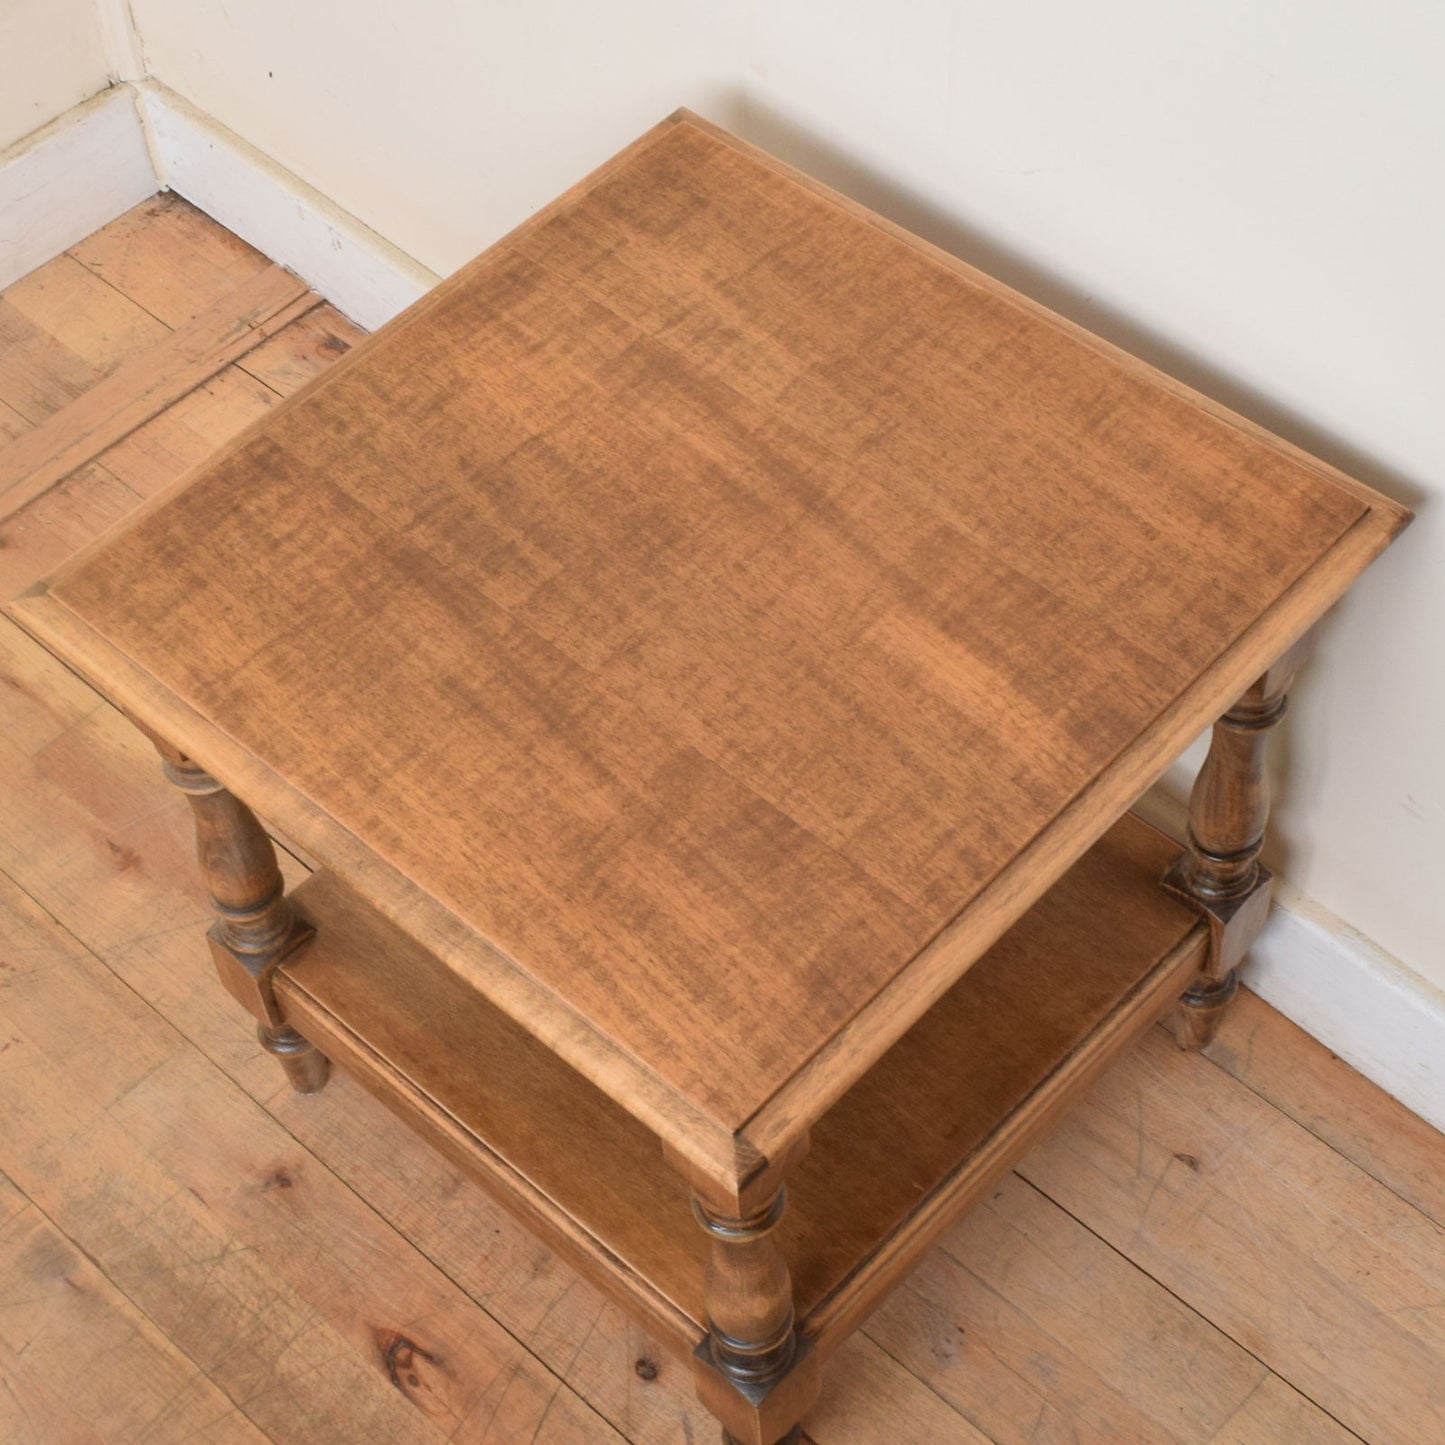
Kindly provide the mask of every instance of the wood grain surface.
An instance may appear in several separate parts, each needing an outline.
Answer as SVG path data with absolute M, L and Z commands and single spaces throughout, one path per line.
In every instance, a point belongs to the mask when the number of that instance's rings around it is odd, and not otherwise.
M 85 394 L 0 450 L 0 517 L 6 516 L 38 497 L 78 467 L 92 459 L 320 302 L 305 284 L 279 266 L 271 266 L 244 281 L 210 307 L 88 389 Z
M 1356 1438 L 1323 1410 L 1289 1387 L 1233 1338 L 1131 1267 L 1128 1260 L 1016 1174 L 1001 1182 L 879 1308 L 866 1325 L 870 1334 L 999 1445 L 1032 1445 L 1038 1441 L 1145 1442 L 1182 1438 L 1231 1445 L 1341 1445 Z M 1132 1340 L 1149 1338 L 1151 1367 L 1141 1372 Z
M 1051 1083 L 1106 1018 L 1187 941 L 1154 995 L 1153 1011 L 1172 1002 L 1200 962 L 1205 942 L 1191 910 L 1152 887 L 1178 847 L 1131 816 L 1123 821 L 824 1116 L 788 1182 L 790 1202 L 780 1230 L 802 1328 L 830 1351 L 963 1205 L 978 1196 L 1059 1107 Z M 454 1161 L 520 1208 L 529 1223 L 594 1279 L 617 1294 L 684 1358 L 702 1336 L 704 1239 L 691 1220 L 686 1190 L 647 1130 L 326 873 L 303 883 L 295 902 L 317 926 L 316 939 L 276 975 L 277 995 L 288 1022 L 385 1099 Z M 1123 1007 L 1134 1033 L 1153 1019 Z
M 145 1441 L 160 1445 L 266 1445 L 266 1438 L 225 1395 L 33 1202 L 29 1202 L 0 1174 L 0 1436 L 10 1445 L 66 1440 L 74 1445 Z
M 268 258 L 173 192 L 161 192 L 69 249 L 68 257 L 171 329 L 181 327 L 272 264 Z
M 1428 1302 L 1445 1283 L 1445 1230 L 1383 1185 L 1361 1177 L 1342 1157 L 1257 1096 L 1239 1093 L 1222 1071 L 1196 1076 L 1185 1068 L 1181 1051 L 1154 1029 L 1127 1069 L 1111 1077 L 1082 1102 L 1021 1171 L 1030 1182 L 1116 1249 L 1126 1249 L 1147 1271 L 1336 1418 L 1370 1442 L 1435 1442 L 1445 1434 L 1445 1373 L 1437 1368 L 1445 1345 L 1445 1316 Z M 1337 1364 L 1342 1350 L 1351 1352 L 1348 1369 Z
M 683 1445 L 712 1437 L 686 1377 L 639 1327 L 345 1074 L 315 1097 L 287 1090 L 239 1008 L 217 987 L 200 939 L 208 918 L 184 801 L 163 781 L 141 736 L 29 638 L 0 622 L 0 864 L 60 927 L 5 928 L 0 939 L 0 1047 L 6 1079 L 0 1129 L 0 1223 L 0 1438 L 18 1445 L 79 1445 L 165 1439 L 163 1399 L 194 1439 L 286 1442 L 528 1438 L 526 1420 L 469 1410 L 499 1325 L 635 1445 Z M 1421 1241 L 1420 1294 L 1385 1305 L 1421 1317 L 1440 1308 L 1428 1251 L 1445 1249 L 1421 1222 L 1445 1223 L 1445 1140 L 1247 992 L 1243 992 L 1206 1059 L 1146 1051 L 1125 1056 L 1096 1092 L 1134 1120 L 1133 1168 L 1104 1168 L 1090 1147 L 1055 1155 L 1048 1183 L 1080 1216 L 1015 1176 L 971 1214 L 840 1350 L 806 1432 L 817 1445 L 1035 1445 L 1042 1440 L 1280 1445 L 1399 1438 L 1435 1445 L 1445 1425 L 1429 1398 L 1440 1375 L 1440 1354 L 1409 1355 L 1404 1370 L 1380 1368 L 1378 1253 L 1358 1248 L 1332 1265 L 1346 1330 L 1318 1335 L 1311 1310 L 1260 1311 L 1257 1272 L 1202 1265 L 1197 1231 L 1145 1209 L 1146 1230 L 1099 1236 L 1121 1197 L 1182 1172 L 1210 1183 L 1189 1205 L 1266 1240 L 1279 1298 L 1311 1299 L 1319 1285 L 1315 1213 L 1368 1221 L 1358 1239 Z M 88 288 L 66 257 L 23 290 L 23 316 L 0 299 L 0 431 L 13 436 L 151 338 L 131 297 L 175 325 L 265 260 L 172 198 L 74 248 L 126 289 Z M 18 591 L 280 399 L 234 367 L 27 508 L 2 529 L 0 591 Z M 1220 1132 L 1257 1139 L 1260 1105 L 1278 1120 L 1268 1186 L 1215 1151 Z M 143 1108 L 193 1131 L 183 1151 L 158 1132 L 106 1124 L 120 1094 L 136 1084 Z M 563 1396 L 541 1422 L 539 1440 L 617 1439 Z M 306 336 L 291 359 L 272 342 L 275 384 L 336 353 Z M 94 994 L 69 964 L 78 938 L 122 987 Z M 1339 1424 L 1298 1387 L 1323 1362 L 1346 1413 Z M 155 1028 L 134 1026 L 146 1014 L 172 1031 L 168 1067 L 156 1070 Z M 262 1129 L 240 1096 L 264 1106 L 282 1127 Z M 1206 1108 L 1146 1107 L 1160 1091 Z M 218 1410 L 207 1434 L 204 1378 L 213 1381 Z M 525 1403 L 535 1376 L 522 1369 L 510 1392 Z M 348 1327 L 352 1315 L 385 1326 L 381 1338 Z M 1379 1216 L 1381 1186 L 1406 1207 Z
M 569 1060 L 631 1101 L 654 1087 L 684 1107 L 652 1113 L 691 1149 L 707 1129 L 775 1153 L 838 1097 L 1060 873 L 1248 677 L 1328 606 L 1403 520 L 1401 511 L 1326 474 L 700 125 L 665 125 L 339 364 L 189 485 L 55 583 L 52 595 L 183 705 L 286 785 L 260 804 L 371 897 L 387 871 L 432 902 L 405 914 L 423 941 L 451 959 L 447 918 L 485 943 L 544 1000 L 523 1022 L 574 1042 Z M 238 791 L 219 756 L 180 739 Z M 501 984 L 479 969 L 470 978 L 504 1005 Z M 361 880 L 348 849 L 372 859 Z

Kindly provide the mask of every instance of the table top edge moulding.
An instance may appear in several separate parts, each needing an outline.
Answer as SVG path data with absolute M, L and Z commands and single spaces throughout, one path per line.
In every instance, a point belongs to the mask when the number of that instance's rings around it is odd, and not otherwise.
M 1356 496 L 1369 508 L 1389 517 L 1387 541 L 1414 518 L 1411 509 L 1346 472 L 1121 347 L 1068 318 L 821 181 L 686 108 L 680 108 L 664 124 L 684 122 L 702 130 L 894 238 L 914 248 L 983 289 L 1003 296 L 1077 342 L 1084 344 L 1124 368 L 1135 371 L 1161 387 Z M 640 138 L 638 145 L 655 137 L 655 130 Z
M 1398 530 L 1393 514 L 1365 511 L 1329 551 L 1211 670 L 1165 709 L 1172 718 L 1147 747 L 1122 754 L 1023 854 L 1011 860 L 979 894 L 965 916 L 951 922 L 739 1128 L 730 1131 L 601 1032 L 507 956 L 457 925 L 452 915 L 241 746 L 178 699 L 39 583 L 14 600 L 7 609 L 27 630 L 90 678 L 102 678 L 101 691 L 143 729 L 182 748 L 299 843 L 366 892 L 394 924 L 420 940 L 592 1083 L 621 1099 L 679 1158 L 721 1187 L 744 1183 L 764 1160 L 778 1159 L 1037 899 L 1047 886 L 1027 866 L 1041 852 L 1050 856 L 1041 876 L 1052 881 L 1076 861 L 1105 821 L 1119 815 L 1198 733 L 1330 608 Z
M 434 950 L 436 956 L 508 1016 L 515 1018 L 591 1083 L 626 1100 L 631 1111 L 692 1166 L 724 1186 L 746 1175 L 749 1166 L 739 1160 L 750 1148 L 596 1030 L 501 953 L 458 926 L 449 911 L 411 883 L 224 732 L 186 706 L 55 597 L 42 581 L 10 601 L 5 610 L 39 641 L 94 683 L 102 694 L 144 732 L 186 752 L 231 790 L 366 896 L 389 922 Z
M 1266 432 L 836 193 L 687 112 L 679 112 L 542 210 L 253 427 L 219 454 L 8 609 L 25 627 L 92 680 L 142 726 L 184 750 L 230 789 L 295 838 L 406 934 L 422 944 L 588 1080 L 620 1101 L 692 1168 L 724 1190 L 738 1188 L 767 1162 L 779 1160 L 846 1093 L 1084 853 L 1101 833 L 1184 747 L 1322 616 L 1410 517 L 1405 509 Z M 756 1084 L 741 1081 L 709 1093 L 665 1055 L 648 1056 L 645 1036 L 625 1036 L 584 998 L 568 995 L 566 976 L 531 966 L 537 960 L 480 931 L 459 913 L 452 891 L 456 880 L 402 866 L 392 842 L 362 828 L 345 808 L 329 811 L 308 790 L 284 777 L 241 732 L 244 711 L 227 702 L 221 722 L 203 698 L 222 696 L 225 682 L 195 672 L 159 677 L 155 664 L 130 654 L 115 625 L 125 604 L 113 600 L 127 576 L 122 567 L 107 581 L 104 567 L 130 538 L 156 535 L 170 509 L 204 496 L 197 482 L 219 488 L 222 476 L 246 476 L 272 435 L 300 437 L 294 453 L 275 452 L 271 459 L 283 473 L 311 442 L 298 431 L 297 417 L 316 415 L 338 424 L 328 411 L 366 376 L 370 358 L 393 355 L 407 332 L 427 324 L 443 326 L 449 307 L 481 286 L 492 287 L 491 311 L 522 338 L 506 358 L 519 378 L 520 401 L 495 423 L 501 454 L 531 456 L 517 418 L 554 436 L 565 432 L 571 393 L 548 393 L 526 366 L 549 335 L 526 333 L 529 326 L 540 327 L 537 297 L 585 310 L 604 342 L 616 339 L 616 351 L 600 360 L 568 352 L 554 369 L 575 389 L 576 379 L 636 367 L 644 379 L 659 363 L 655 335 L 669 336 L 669 327 L 686 331 L 691 311 L 663 315 L 661 291 L 625 327 L 617 318 L 615 287 L 626 281 L 626 246 L 587 248 L 605 228 L 637 224 L 626 237 L 640 254 L 653 239 L 650 216 L 633 216 L 638 200 L 622 185 L 632 168 L 647 163 L 668 179 L 669 137 L 690 157 L 719 164 L 735 186 L 758 188 L 758 206 L 775 203 L 794 225 L 816 220 L 818 203 L 908 249 L 976 291 L 975 308 L 997 316 L 1000 337 L 1022 336 L 1030 320 L 1044 323 L 1069 347 L 1082 347 L 1117 370 L 1122 397 L 1131 386 L 1187 404 L 1222 427 L 1195 437 L 1204 454 L 1215 447 L 1257 459 L 1262 475 L 1221 487 L 1222 499 L 1253 506 L 1248 481 L 1262 494 L 1272 478 L 1287 477 L 1314 529 L 1292 549 L 1281 542 L 1279 584 L 1272 591 L 1259 576 L 1240 580 L 1234 629 L 1189 672 L 1175 674 L 1166 689 L 1137 704 L 1132 731 L 1085 764 L 1057 765 L 1065 785 L 1034 832 L 1003 847 L 960 901 L 940 908 L 941 886 L 905 895 L 910 880 L 881 876 L 876 849 L 869 864 L 840 821 L 824 817 L 822 803 L 814 808 L 808 828 L 785 830 L 771 821 L 779 806 L 756 776 L 743 776 L 737 756 L 716 755 L 716 748 L 731 743 L 670 720 L 657 733 L 660 758 L 668 748 L 690 759 L 700 791 L 754 790 L 773 810 L 759 839 L 793 838 L 810 849 L 821 879 L 845 879 L 860 910 L 874 899 L 883 917 L 879 934 L 895 950 L 886 972 L 854 978 L 851 965 L 839 975 L 852 989 L 841 996 L 836 1012 L 797 1048 L 758 1071 Z M 774 424 L 766 402 L 773 393 L 787 401 L 787 419 L 767 438 L 794 469 L 787 484 L 825 507 L 851 505 L 836 490 L 836 480 L 818 480 L 797 460 L 802 411 L 792 398 L 814 398 L 821 362 L 787 376 L 766 374 L 781 354 L 755 353 L 754 393 L 723 392 L 699 362 L 678 387 L 680 415 L 702 417 L 707 406 L 732 405 L 724 426 L 755 422 L 765 431 Z M 566 654 L 566 632 L 545 633 L 546 649 L 533 647 L 563 690 L 607 673 L 607 688 L 585 694 L 588 708 L 610 705 L 631 688 L 642 701 L 625 718 L 655 722 L 656 705 L 647 701 L 648 678 L 618 668 L 635 641 L 606 618 L 598 626 L 615 630 L 590 653 Z M 503 656 L 516 648 L 517 619 L 566 570 L 554 559 L 523 556 L 519 567 L 532 569 L 526 590 L 489 600 L 475 617 Z M 905 659 L 942 655 L 949 642 L 937 629 L 939 619 L 958 616 L 962 601 L 927 612 L 927 627 L 911 615 L 902 623 L 887 617 L 864 635 L 867 645 L 892 648 Z M 783 284 L 767 269 L 776 264 L 785 280 L 790 259 L 769 252 L 739 257 L 737 274 L 712 275 L 732 240 L 699 263 L 699 273 L 732 305 L 741 278 L 766 286 Z M 963 525 L 933 498 L 910 498 L 920 548 L 942 530 Z M 335 485 L 335 516 L 359 517 L 358 528 L 374 526 L 377 494 L 347 493 L 344 478 Z M 824 555 L 834 539 L 806 532 L 812 525 L 792 494 L 780 489 L 769 504 Z M 1129 426 L 1110 414 L 1089 437 L 1094 473 L 1105 477 L 1113 428 Z M 737 336 L 700 333 L 687 339 L 692 361 L 738 343 Z M 869 255 L 867 240 L 839 223 L 837 266 L 856 252 Z M 708 466 L 744 468 L 752 463 L 741 442 L 708 461 Z M 687 132 L 744 158 L 741 168 L 714 161 L 713 152 L 681 138 Z M 618 415 L 615 423 L 622 440 L 644 436 L 645 416 Z M 666 223 L 687 244 L 690 211 L 680 202 Z M 888 260 L 915 282 L 946 288 L 929 269 L 916 275 L 891 251 Z M 760 178 L 763 172 L 814 198 L 807 204 L 787 190 L 771 194 Z M 1149 645 L 1132 635 L 1117 643 L 1121 655 L 1148 657 Z M 1005 570 L 995 580 L 1033 596 L 1034 581 Z M 813 436 L 835 474 L 846 471 L 843 455 L 828 453 L 832 438 Z M 851 918 L 841 915 L 835 926 L 839 945 L 864 951 L 867 940 L 845 943 Z M 125 621 L 132 637 L 149 628 L 158 639 L 162 634 L 153 618 Z M 887 558 L 878 575 L 891 577 L 913 565 L 910 559 Z M 690 443 L 680 423 L 666 420 L 681 455 Z M 891 445 L 887 435 L 860 442 L 858 456 Z M 1102 508 L 1116 505 L 1104 481 L 1095 488 Z M 1006 367 L 1011 359 L 1008 350 L 994 347 L 987 359 Z M 419 597 L 417 616 L 433 616 L 435 598 Z M 704 1076 L 726 1056 L 716 1053 L 695 1066 Z M 1041 362 L 1047 360 L 1047 342 L 1029 332 Z M 529 538 L 512 539 L 510 558 L 525 552 Z M 1258 534 L 1267 531 L 1267 508 L 1250 524 Z M 629 526 L 653 525 L 652 517 L 640 510 Z M 699 528 L 718 526 L 715 514 L 700 515 Z M 274 549 L 284 549 L 286 538 L 279 531 L 269 540 Z M 967 543 L 961 532 L 948 532 L 950 545 Z M 669 553 L 658 576 L 680 563 Z M 991 704 L 979 703 L 980 716 L 996 717 Z M 359 564 L 375 561 L 373 552 L 357 551 Z M 629 396 L 634 401 L 647 394 L 641 381 Z M 689 205 L 700 202 L 683 187 L 678 193 Z M 1136 446 L 1131 456 L 1136 465 L 1149 449 Z M 1348 496 L 1350 503 L 1330 500 L 1333 488 Z M 982 564 L 983 542 L 967 556 Z M 1057 746 L 1067 752 L 1075 740 L 1060 736 Z M 1187 417 L 1176 429 L 1180 439 L 1188 435 Z M 719 818 L 739 805 L 719 803 Z M 680 584 L 703 585 L 679 571 Z M 295 721 L 278 721 L 279 734 Z M 730 493 L 726 507 L 742 506 Z M 603 537 L 601 524 L 585 519 Z M 579 241 L 567 228 L 584 231 Z

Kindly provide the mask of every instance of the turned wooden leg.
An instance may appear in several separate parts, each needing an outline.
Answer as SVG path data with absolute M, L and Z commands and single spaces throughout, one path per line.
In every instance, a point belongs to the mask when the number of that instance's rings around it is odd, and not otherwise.
M 791 1275 L 775 1232 L 787 1206 L 782 1176 L 807 1146 L 802 1140 L 781 1164 L 764 1171 L 727 1196 L 690 1171 L 694 1215 L 710 1241 L 704 1285 L 708 1336 L 696 1353 L 695 1374 L 699 1399 L 722 1421 L 724 1445 L 787 1445 L 800 1439 L 799 1420 L 816 1398 L 819 1384 L 816 1354 L 796 1333 Z
M 315 1093 L 326 1083 L 328 1060 L 283 1020 L 271 982 L 276 967 L 311 937 L 314 930 L 299 917 L 287 896 L 273 844 L 251 810 L 190 759 L 157 741 L 169 780 L 186 795 L 195 821 L 198 857 L 217 917 L 207 936 L 218 974 L 228 991 L 257 1018 L 260 1042 L 279 1059 L 290 1083 L 301 1093 Z
M 693 1202 L 695 1216 L 712 1241 L 705 1282 L 711 1354 L 714 1365 L 732 1381 L 744 1385 L 772 1382 L 786 1372 L 797 1351 L 790 1271 L 773 1234 L 786 1206 L 786 1191 L 782 1188 L 758 1210 L 743 1218 L 719 1212 L 696 1195 Z
M 1181 1047 L 1200 1050 L 1213 1040 L 1223 1012 L 1238 990 L 1238 967 L 1267 919 L 1273 876 L 1259 862 L 1271 803 L 1265 762 L 1269 734 L 1286 712 L 1288 688 L 1305 654 L 1306 642 L 1302 641 L 1261 677 L 1215 725 L 1210 747 L 1191 794 L 1187 849 L 1166 876 L 1165 886 L 1197 906 L 1210 925 L 1211 947 L 1204 971 L 1182 998 L 1176 1014 L 1176 1036 Z

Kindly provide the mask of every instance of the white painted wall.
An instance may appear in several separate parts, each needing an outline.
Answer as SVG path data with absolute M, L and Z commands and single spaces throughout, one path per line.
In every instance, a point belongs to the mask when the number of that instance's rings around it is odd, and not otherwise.
M 0 0 L 0 151 L 8 147 L 106 86 L 110 78 L 95 0 Z
M 730 0 L 524 0 L 520 2 L 438 0 L 131 0 L 149 71 L 435 272 L 447 273 L 682 103 L 726 118 L 739 55 Z
M 1445 85 L 1445 8 L 1429 0 L 1218 0 L 1206 7 L 1128 0 L 617 0 L 613 3 L 409 0 L 133 0 L 146 69 L 432 270 L 448 272 L 675 106 L 688 103 L 1422 510 L 1420 521 L 1330 621 L 1287 728 L 1276 859 L 1296 886 L 1437 985 L 1445 984 L 1445 677 L 1445 375 L 1440 338 L 1445 317 Z
M 1159 5 L 1156 0 L 902 0 L 760 5 L 747 45 L 746 131 L 755 139 L 1420 510 L 1419 520 L 1326 624 L 1316 661 L 1299 685 L 1286 735 L 1273 855 L 1292 883 L 1438 986 L 1445 986 L 1445 534 L 1445 486 L 1445 134 L 1445 6 L 1408 0 L 1320 5 L 1311 0 L 1218 0 L 1207 6 Z

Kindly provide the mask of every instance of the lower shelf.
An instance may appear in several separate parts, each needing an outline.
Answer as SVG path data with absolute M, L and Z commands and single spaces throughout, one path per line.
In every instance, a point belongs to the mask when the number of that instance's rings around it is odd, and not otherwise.
M 1203 962 L 1206 937 L 1193 912 L 1157 886 L 1179 846 L 1127 815 L 814 1126 L 810 1151 L 789 1180 L 789 1207 L 780 1234 L 793 1272 L 800 1327 L 826 1353 L 848 1333 L 936 1238 L 1017 1159 L 1078 1092 L 1181 993 Z M 283 969 L 276 986 L 289 1021 L 500 1198 L 541 1236 L 620 1300 L 665 1342 L 686 1353 L 702 1339 L 704 1239 L 691 1216 L 685 1188 L 647 1129 L 474 992 L 334 877 L 323 871 L 297 889 L 296 902 L 318 927 L 315 941 Z

